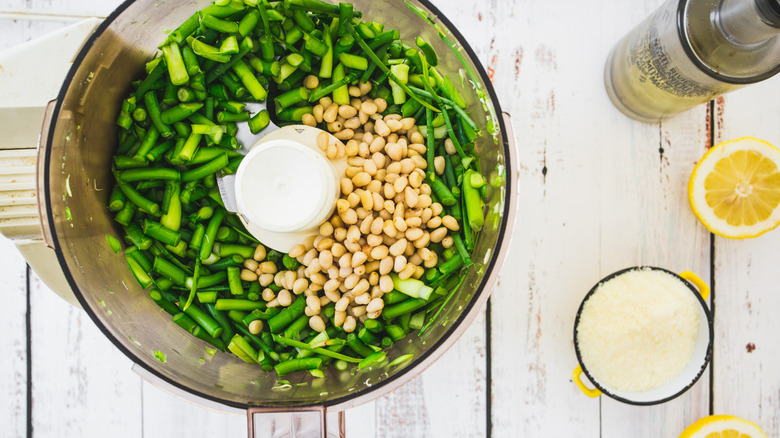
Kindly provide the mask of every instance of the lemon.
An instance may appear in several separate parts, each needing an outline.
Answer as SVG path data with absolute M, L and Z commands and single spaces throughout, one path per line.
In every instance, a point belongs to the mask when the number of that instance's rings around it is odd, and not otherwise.
M 707 152 L 694 168 L 688 187 L 688 196 L 691 207 L 695 215 L 710 232 L 724 237 L 740 239 L 758 236 L 780 225 L 780 150 L 767 142 L 750 137 L 745 137 L 715 145 Z
M 683 431 L 679 438 L 768 438 L 766 434 L 758 425 L 743 419 L 734 416 L 722 415 L 712 415 L 698 420 Z

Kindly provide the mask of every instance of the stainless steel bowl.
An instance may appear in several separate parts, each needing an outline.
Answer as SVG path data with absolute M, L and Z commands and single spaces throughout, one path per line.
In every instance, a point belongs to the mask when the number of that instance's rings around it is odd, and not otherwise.
M 206 345 L 179 328 L 149 298 L 130 273 L 121 254 L 114 254 L 106 243 L 106 234 L 121 235 L 105 206 L 113 181 L 110 170 L 117 134 L 116 120 L 120 103 L 164 36 L 165 29 L 173 29 L 195 11 L 209 4 L 206 0 L 186 1 L 128 0 L 112 13 L 84 45 L 64 83 L 42 136 L 42 170 L 39 183 L 45 239 L 54 247 L 63 270 L 80 303 L 103 332 L 126 355 L 152 375 L 190 394 L 232 407 L 296 408 L 317 406 L 340 410 L 374 399 L 407 382 L 444 353 L 472 321 L 488 297 L 506 253 L 513 222 L 516 195 L 513 189 L 515 169 L 513 146 L 494 91 L 474 53 L 456 29 L 428 1 L 414 1 L 410 3 L 432 14 L 443 32 L 450 34 L 466 63 L 466 68 L 439 36 L 438 31 L 400 1 L 355 0 L 355 9 L 391 28 L 399 28 L 407 41 L 420 34 L 433 44 L 440 58 L 440 71 L 456 80 L 463 76 L 468 110 L 484 133 L 477 141 L 481 166 L 499 186 L 488 189 L 486 224 L 476 243 L 474 260 L 478 261 L 439 318 L 439 322 L 422 336 L 412 335 L 392 346 L 388 358 L 413 353 L 414 359 L 399 367 L 364 370 L 353 374 L 329 368 L 324 379 L 313 379 L 301 373 L 289 377 L 291 390 L 272 390 L 278 380 L 274 373 L 266 373 L 227 354 L 218 353 L 202 363 Z M 485 99 L 479 100 L 465 68 L 471 69 Z M 154 357 L 155 350 L 166 354 L 166 364 Z

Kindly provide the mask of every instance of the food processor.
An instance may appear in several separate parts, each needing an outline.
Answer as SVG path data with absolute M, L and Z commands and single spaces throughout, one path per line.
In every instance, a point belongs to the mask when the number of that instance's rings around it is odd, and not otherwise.
M 168 31 L 208 4 L 207 0 L 183 1 L 127 0 L 103 21 L 94 19 L 79 23 L 41 41 L 0 54 L 4 70 L 0 75 L 0 121 L 4 132 L 14 133 L 0 142 L 0 171 L 4 182 L 0 199 L 0 232 L 12 239 L 33 268 L 52 290 L 85 310 L 104 334 L 135 363 L 134 370 L 157 386 L 196 403 L 218 410 L 247 413 L 250 436 L 264 436 L 270 430 L 269 421 L 293 436 L 327 436 L 326 412 L 338 412 L 380 397 L 414 378 L 452 346 L 481 310 L 497 280 L 500 267 L 506 257 L 516 214 L 516 154 L 509 116 L 501 112 L 498 99 L 478 58 L 457 29 L 428 1 L 354 1 L 354 9 L 390 28 L 400 29 L 406 41 L 421 34 L 439 54 L 439 72 L 461 83 L 467 110 L 482 131 L 475 144 L 481 168 L 488 182 L 485 224 L 474 245 L 473 264 L 436 321 L 423 335 L 413 333 L 390 347 L 386 364 L 358 370 L 326 369 L 324 379 L 298 372 L 281 379 L 226 353 L 207 354 L 207 345 L 180 328 L 149 298 L 128 269 L 123 254 L 112 252 L 105 236 L 122 236 L 106 206 L 114 181 L 110 167 L 117 136 L 116 120 L 121 102 Z M 410 353 L 413 359 L 391 367 L 389 361 Z M 161 362 L 155 353 L 162 352 L 167 359 Z

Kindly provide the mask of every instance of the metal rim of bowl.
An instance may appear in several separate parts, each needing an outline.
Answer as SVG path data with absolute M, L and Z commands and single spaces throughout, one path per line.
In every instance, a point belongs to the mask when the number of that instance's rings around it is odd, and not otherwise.
M 377 398 L 397 388 L 419 374 L 441 356 L 465 330 L 464 321 L 472 321 L 489 297 L 491 291 L 488 287 L 503 262 L 499 257 L 501 246 L 512 236 L 507 233 L 508 223 L 514 220 L 514 214 L 511 210 L 514 195 L 512 170 L 514 153 L 510 150 L 506 127 L 497 95 L 485 70 L 474 51 L 452 22 L 427 0 L 417 0 L 444 24 L 456 41 L 464 49 L 470 60 L 474 61 L 475 69 L 489 95 L 501 135 L 502 149 L 506 167 L 511 171 L 505 172 L 505 199 L 495 248 L 472 298 L 464 307 L 454 322 L 441 338 L 425 350 L 401 371 L 367 388 L 347 395 L 317 403 L 290 405 L 299 408 L 318 406 L 348 408 Z M 227 406 L 242 409 L 248 409 L 259 405 L 236 402 L 209 395 L 193 389 L 163 375 L 122 344 L 101 321 L 84 296 L 70 271 L 57 235 L 54 217 L 51 213 L 52 195 L 49 190 L 44 190 L 43 199 L 49 213 L 45 219 L 50 229 L 55 253 L 68 283 L 82 307 L 104 335 L 130 360 L 164 382 L 195 396 Z M 48 144 L 52 144 L 62 103 L 79 68 L 95 42 L 123 11 L 137 0 L 125 0 L 98 26 L 82 47 L 74 59 L 57 97 L 57 101 L 51 117 L 52 122 L 47 133 Z M 44 164 L 43 187 L 48 188 L 50 184 L 51 147 L 44 152 Z M 457 331 L 459 336 L 452 337 Z
M 700 378 L 711 361 L 712 355 L 712 347 L 714 336 L 714 326 L 712 314 L 701 295 L 691 284 L 676 273 L 663 268 L 652 266 L 634 266 L 617 271 L 605 277 L 597 282 L 590 290 L 583 299 L 578 309 L 574 324 L 573 337 L 576 356 L 579 364 L 585 374 L 594 386 L 604 394 L 614 399 L 624 403 L 640 406 L 646 406 L 664 403 L 680 396 L 693 386 Z M 706 316 L 709 335 L 708 344 L 704 361 L 695 377 L 690 383 L 674 394 L 668 397 L 657 400 L 643 402 L 631 400 L 616 395 L 604 387 L 591 375 L 582 359 L 577 338 L 577 330 L 584 305 L 600 285 L 624 273 L 640 269 L 648 269 L 660 271 L 667 273 L 679 279 L 691 292 L 696 297 Z

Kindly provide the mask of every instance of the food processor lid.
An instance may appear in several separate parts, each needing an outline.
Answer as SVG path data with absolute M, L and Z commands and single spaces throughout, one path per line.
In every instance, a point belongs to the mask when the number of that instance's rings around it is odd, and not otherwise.
M 74 60 L 62 86 L 52 113 L 51 124 L 47 132 L 42 132 L 42 147 L 45 147 L 42 179 L 43 207 L 45 211 L 45 221 L 50 229 L 52 243 L 65 276 L 81 305 L 102 332 L 113 344 L 136 364 L 168 384 L 202 398 L 236 408 L 247 409 L 254 405 L 206 394 L 169 377 L 120 341 L 103 321 L 81 290 L 63 250 L 66 246 L 58 229 L 61 219 L 52 214 L 52 205 L 61 195 L 50 190 L 53 159 L 61 160 L 60 156 L 52 157 L 52 147 L 66 96 L 87 56 L 97 41 L 120 15 L 128 9 L 137 0 L 127 0 L 111 13 L 86 42 Z M 370 397 L 359 400 L 364 402 L 382 395 L 400 386 L 432 363 L 454 342 L 453 336 L 455 332 L 462 333 L 466 328 L 462 322 L 476 318 L 476 312 L 487 300 L 490 292 L 484 292 L 468 300 L 442 336 L 413 358 L 405 368 L 363 389 L 344 395 L 324 399 L 319 403 L 294 405 L 299 407 L 321 405 L 343 409 L 359 404 L 356 400 L 370 393 Z M 510 170 L 514 168 L 515 151 L 511 150 L 505 120 L 496 114 L 502 114 L 498 99 L 489 77 L 474 51 L 454 25 L 433 5 L 427 0 L 413 1 L 431 12 L 433 18 L 444 26 L 474 65 L 475 74 L 481 81 L 486 101 L 498 134 L 495 138 Z M 502 210 L 497 216 L 503 219 L 497 225 L 497 242 L 484 267 L 476 291 L 484 291 L 487 285 L 496 281 L 501 260 L 497 255 L 501 252 L 505 256 L 510 236 L 507 231 L 512 228 L 515 215 L 516 199 L 514 176 L 511 171 L 502 173 L 506 188 Z

